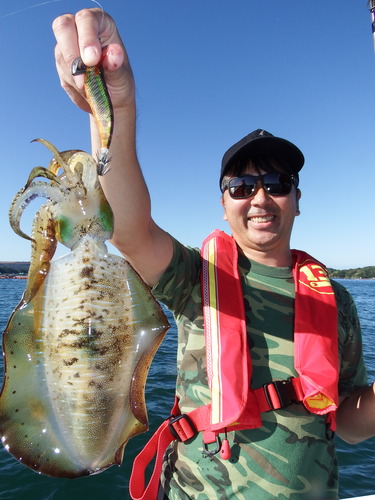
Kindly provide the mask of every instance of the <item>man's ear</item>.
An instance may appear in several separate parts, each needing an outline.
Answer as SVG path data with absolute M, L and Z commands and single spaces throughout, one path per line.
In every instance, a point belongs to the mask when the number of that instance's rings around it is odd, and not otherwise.
M 221 200 L 221 204 L 223 208 L 223 220 L 226 221 L 227 221 L 226 210 L 224 199 L 224 195 L 222 195 Z
M 297 187 L 296 194 L 296 214 L 297 216 L 300 215 L 299 202 L 300 199 L 302 195 L 301 190 L 298 188 Z

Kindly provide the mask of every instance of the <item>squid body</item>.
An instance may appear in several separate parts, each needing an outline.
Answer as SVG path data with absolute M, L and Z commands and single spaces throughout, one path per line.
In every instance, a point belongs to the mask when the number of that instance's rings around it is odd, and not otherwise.
M 51 150 L 54 157 L 47 168 L 39 167 L 33 169 L 25 186 L 15 197 L 10 208 L 10 222 L 16 233 L 31 240 L 32 250 L 27 286 L 22 299 L 10 318 L 3 335 L 5 370 L 0 402 L 0 435 L 3 445 L 15 458 L 35 471 L 51 476 L 73 478 L 100 472 L 113 464 L 121 464 L 125 444 L 132 437 L 148 429 L 144 389 L 150 363 L 169 326 L 167 319 L 147 286 L 126 260 L 108 252 L 105 242 L 113 233 L 113 214 L 98 181 L 98 163 L 88 154 L 81 151 L 67 151 L 60 153 L 50 142 L 39 140 Z M 36 214 L 30 239 L 20 228 L 20 221 L 24 208 L 36 197 L 45 197 L 47 201 Z M 72 250 L 64 256 L 52 260 L 58 241 Z

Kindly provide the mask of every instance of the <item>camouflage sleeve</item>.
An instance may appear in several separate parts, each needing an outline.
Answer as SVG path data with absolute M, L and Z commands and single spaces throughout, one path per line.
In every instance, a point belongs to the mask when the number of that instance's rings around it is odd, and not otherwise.
M 173 238 L 174 248 L 173 257 L 168 267 L 161 278 L 159 282 L 152 290 L 155 298 L 161 302 L 174 313 L 176 319 L 184 310 L 187 302 L 196 288 L 197 281 L 200 281 L 200 253 L 199 249 L 194 249 L 190 247 L 186 247 Z
M 356 306 L 352 297 L 345 287 L 334 281 L 331 282 L 335 293 L 338 311 L 339 331 L 339 348 L 340 362 L 339 389 L 339 395 L 345 397 L 351 394 L 358 387 L 366 386 L 368 383 L 366 367 L 364 361 L 362 346 L 362 336 Z

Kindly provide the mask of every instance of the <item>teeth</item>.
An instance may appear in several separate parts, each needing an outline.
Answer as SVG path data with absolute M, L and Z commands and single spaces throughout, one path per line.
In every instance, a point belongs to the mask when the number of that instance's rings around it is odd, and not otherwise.
M 267 222 L 271 221 L 275 217 L 271 216 L 253 216 L 255 217 L 250 217 L 251 221 L 258 223 Z

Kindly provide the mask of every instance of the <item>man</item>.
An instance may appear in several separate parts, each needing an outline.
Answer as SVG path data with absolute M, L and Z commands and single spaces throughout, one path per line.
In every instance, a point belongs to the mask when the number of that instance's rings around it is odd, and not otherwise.
M 202 407 L 210 409 L 207 424 L 187 442 L 173 442 L 166 454 L 161 481 L 167 499 L 253 498 L 259 500 L 274 498 L 303 499 L 336 499 L 338 487 L 337 466 L 332 437 L 336 419 L 338 435 L 349 442 L 356 443 L 375 435 L 375 403 L 374 386 L 368 386 L 362 354 L 360 332 L 355 307 L 348 293 L 336 283 L 330 284 L 321 265 L 304 254 L 290 252 L 290 237 L 299 202 L 298 173 L 304 162 L 303 155 L 296 146 L 263 130 L 256 130 L 231 147 L 223 157 L 220 179 L 224 217 L 229 222 L 232 238 L 216 232 L 206 243 L 202 259 L 199 251 L 181 245 L 152 220 L 149 194 L 138 163 L 135 144 L 135 109 L 134 82 L 126 52 L 112 19 L 98 8 L 56 18 L 53 26 L 57 42 L 55 55 L 62 86 L 78 107 L 91 112 L 84 97 L 82 77 L 71 77 L 71 62 L 80 55 L 88 66 L 99 63 L 102 46 L 108 46 L 103 64 L 115 115 L 115 127 L 111 150 L 111 170 L 101 181 L 115 216 L 113 242 L 154 291 L 155 296 L 172 310 L 179 326 L 178 370 L 177 391 L 180 412 L 185 414 Z M 222 391 L 223 409 L 231 417 L 215 416 L 217 385 L 227 387 Z M 91 116 L 93 152 L 100 149 L 97 127 Z M 208 291 L 214 287 L 221 305 L 218 309 Z M 217 350 L 209 328 L 226 347 Z M 213 287 L 209 271 L 221 268 Z M 205 305 L 207 336 L 205 341 L 202 299 Z M 211 241 L 218 251 L 210 252 Z M 219 360 L 216 372 L 213 359 Z M 239 386 L 244 394 L 236 396 Z M 221 328 L 229 320 L 228 329 Z

